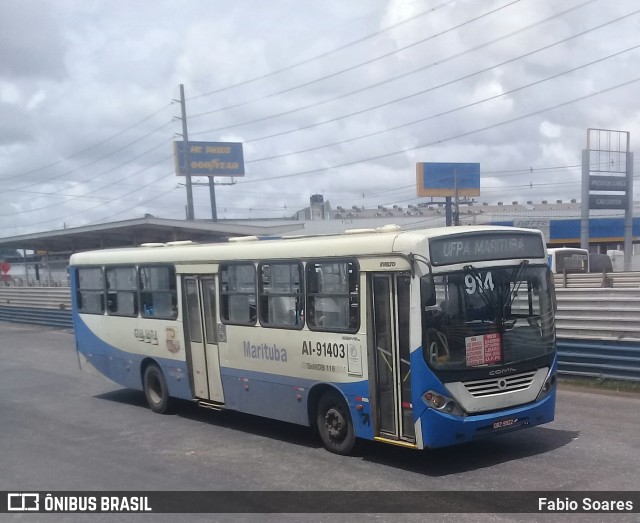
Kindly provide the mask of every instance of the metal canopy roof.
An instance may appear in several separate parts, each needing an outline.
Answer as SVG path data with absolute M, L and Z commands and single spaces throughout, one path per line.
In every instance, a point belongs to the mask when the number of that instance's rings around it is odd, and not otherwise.
M 190 240 L 197 242 L 218 242 L 234 236 L 265 235 L 277 235 L 301 228 L 301 224 L 295 223 L 273 226 L 262 226 L 163 219 L 152 217 L 137 219 L 37 233 L 4 238 L 0 238 L 0 248 L 24 249 L 64 254 L 95 249 L 138 245 L 145 243 Z

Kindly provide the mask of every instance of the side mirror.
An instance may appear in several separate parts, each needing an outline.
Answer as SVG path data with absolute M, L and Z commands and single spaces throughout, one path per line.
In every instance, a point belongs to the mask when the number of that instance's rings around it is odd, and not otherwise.
M 423 311 L 424 311 L 426 307 L 436 306 L 436 298 L 435 287 L 433 277 L 431 274 L 420 277 L 421 306 Z
M 555 289 L 555 284 L 554 275 L 550 269 L 547 273 L 548 283 L 551 293 L 552 306 L 555 314 L 558 310 L 557 299 Z

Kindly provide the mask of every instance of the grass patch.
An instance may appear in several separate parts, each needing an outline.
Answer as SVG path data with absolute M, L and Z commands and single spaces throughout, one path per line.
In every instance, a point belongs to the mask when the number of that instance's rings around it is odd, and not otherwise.
M 640 394 L 640 382 L 636 381 L 629 381 L 617 380 L 599 377 L 597 378 L 593 378 L 566 376 L 558 375 L 558 381 L 560 388 L 564 385 L 571 387 L 579 387 L 602 391 L 607 391 L 631 393 L 635 393 Z

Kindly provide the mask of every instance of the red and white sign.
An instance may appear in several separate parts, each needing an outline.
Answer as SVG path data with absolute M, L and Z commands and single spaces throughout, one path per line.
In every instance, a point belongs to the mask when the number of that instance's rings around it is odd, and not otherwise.
M 484 335 L 465 337 L 466 359 L 467 366 L 475 366 L 498 363 L 502 360 L 502 353 L 501 338 L 499 333 L 493 333 Z

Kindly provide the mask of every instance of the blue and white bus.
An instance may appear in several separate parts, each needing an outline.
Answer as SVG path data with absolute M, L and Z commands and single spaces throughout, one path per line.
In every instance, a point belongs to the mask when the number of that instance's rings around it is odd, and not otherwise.
M 71 257 L 73 312 L 78 355 L 82 369 L 96 371 L 123 386 L 143 391 L 151 410 L 164 414 L 179 397 L 213 409 L 230 409 L 316 428 L 329 451 L 349 454 L 357 437 L 418 449 L 441 447 L 550 422 L 555 417 L 556 363 L 553 285 L 541 232 L 507 227 L 459 227 L 403 231 L 394 225 L 375 230 L 353 230 L 345 234 L 262 240 L 254 237 L 208 245 L 183 242 L 79 253 Z

